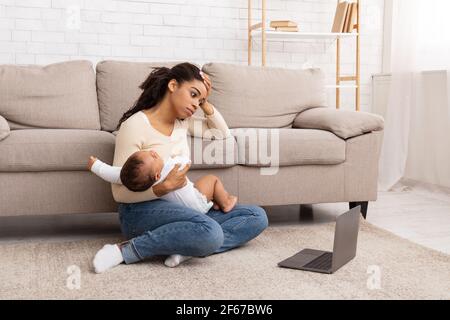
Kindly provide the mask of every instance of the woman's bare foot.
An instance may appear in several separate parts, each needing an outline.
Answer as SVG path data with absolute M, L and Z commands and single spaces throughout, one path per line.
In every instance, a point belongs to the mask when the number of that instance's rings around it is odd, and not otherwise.
M 231 211 L 235 206 L 237 202 L 238 199 L 237 196 L 229 195 L 227 200 L 222 206 L 222 211 L 226 213 L 227 212 Z

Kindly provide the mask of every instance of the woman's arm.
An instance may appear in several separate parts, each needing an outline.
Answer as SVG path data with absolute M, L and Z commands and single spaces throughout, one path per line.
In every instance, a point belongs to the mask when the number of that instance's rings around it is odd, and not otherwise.
M 193 116 L 185 120 L 187 122 L 187 126 L 188 132 L 191 136 L 200 137 L 208 139 L 225 139 L 231 136 L 230 131 L 225 121 L 222 116 L 214 106 L 207 101 L 205 101 L 202 107 L 204 112 L 205 116 L 204 118 L 198 117 Z
M 221 114 L 217 111 L 213 105 L 208 102 L 208 98 L 211 92 L 212 88 L 212 83 L 208 75 L 201 71 L 200 73 L 203 78 L 207 93 L 203 103 L 200 104 L 200 106 L 203 111 L 205 118 L 195 117 L 191 117 L 186 120 L 187 124 L 187 129 L 190 135 L 193 136 L 200 137 L 208 139 L 225 139 L 231 136 L 230 131 L 226 123 Z

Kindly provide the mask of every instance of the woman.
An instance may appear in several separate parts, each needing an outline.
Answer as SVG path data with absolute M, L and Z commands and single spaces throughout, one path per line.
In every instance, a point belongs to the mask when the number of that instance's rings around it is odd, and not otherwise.
M 177 165 L 169 174 L 164 181 L 143 192 L 133 192 L 120 185 L 111 185 L 114 198 L 119 204 L 119 215 L 122 233 L 129 240 L 119 244 L 105 245 L 96 255 L 94 259 L 95 272 L 101 273 L 123 262 L 127 264 L 134 263 L 156 255 L 171 255 L 170 260 L 166 265 L 175 266 L 183 261 L 184 257 L 195 256 L 199 257 L 222 252 L 240 246 L 259 235 L 268 225 L 266 213 L 261 207 L 238 205 L 226 214 L 213 208 L 206 215 L 183 206 L 159 199 L 163 195 L 186 185 L 186 175 L 189 165 L 181 171 Z M 181 63 L 170 69 L 163 67 L 154 69 L 140 87 L 143 91 L 133 107 L 125 113 L 119 121 L 113 166 L 122 166 L 131 154 L 142 149 L 153 149 L 163 158 L 180 155 L 189 157 L 190 152 L 187 140 L 187 133 L 197 136 L 222 139 L 231 136 L 229 129 L 220 113 L 207 101 L 211 88 L 211 82 L 208 76 L 202 73 L 198 67 L 189 63 Z M 191 117 L 200 106 L 206 119 Z

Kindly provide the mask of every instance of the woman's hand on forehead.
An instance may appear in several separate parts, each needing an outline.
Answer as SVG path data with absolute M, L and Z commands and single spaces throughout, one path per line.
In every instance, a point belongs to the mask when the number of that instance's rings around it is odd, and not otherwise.
M 208 75 L 201 71 L 200 70 L 200 75 L 201 75 L 204 81 L 203 82 L 205 86 L 207 91 L 206 95 L 205 100 L 207 99 L 210 93 L 212 85 L 211 81 Z

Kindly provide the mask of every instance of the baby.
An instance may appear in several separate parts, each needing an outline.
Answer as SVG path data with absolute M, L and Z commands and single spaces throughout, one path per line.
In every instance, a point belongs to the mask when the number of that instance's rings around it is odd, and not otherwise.
M 181 164 L 179 170 L 183 169 L 185 165 L 191 163 L 188 158 L 179 156 L 167 159 L 165 163 L 156 151 L 137 151 L 130 156 L 122 167 L 113 167 L 102 162 L 94 157 L 90 158 L 88 166 L 91 171 L 110 183 L 122 184 L 132 191 L 139 192 L 144 191 L 164 180 L 176 164 Z M 220 208 L 225 213 L 231 211 L 237 203 L 237 197 L 229 194 L 225 189 L 219 178 L 213 175 L 207 175 L 200 178 L 193 184 L 187 177 L 187 182 L 185 186 L 161 196 L 160 198 L 183 205 L 203 213 L 207 213 L 213 206 L 216 210 Z
M 179 156 L 170 158 L 165 162 L 155 151 L 137 151 L 128 158 L 122 168 L 110 166 L 91 156 L 88 163 L 88 168 L 94 173 L 105 180 L 111 183 L 122 184 L 132 191 L 139 192 L 144 191 L 164 180 L 176 164 L 180 164 L 180 171 L 191 161 L 188 158 Z M 231 211 L 237 203 L 237 197 L 229 194 L 225 189 L 219 178 L 213 175 L 207 175 L 198 179 L 194 184 L 187 178 L 187 182 L 185 186 L 161 196 L 160 198 L 186 206 L 202 213 L 206 213 L 213 207 L 217 210 L 220 208 L 225 213 Z M 174 267 L 192 257 L 174 254 L 165 259 L 165 265 L 169 267 Z

